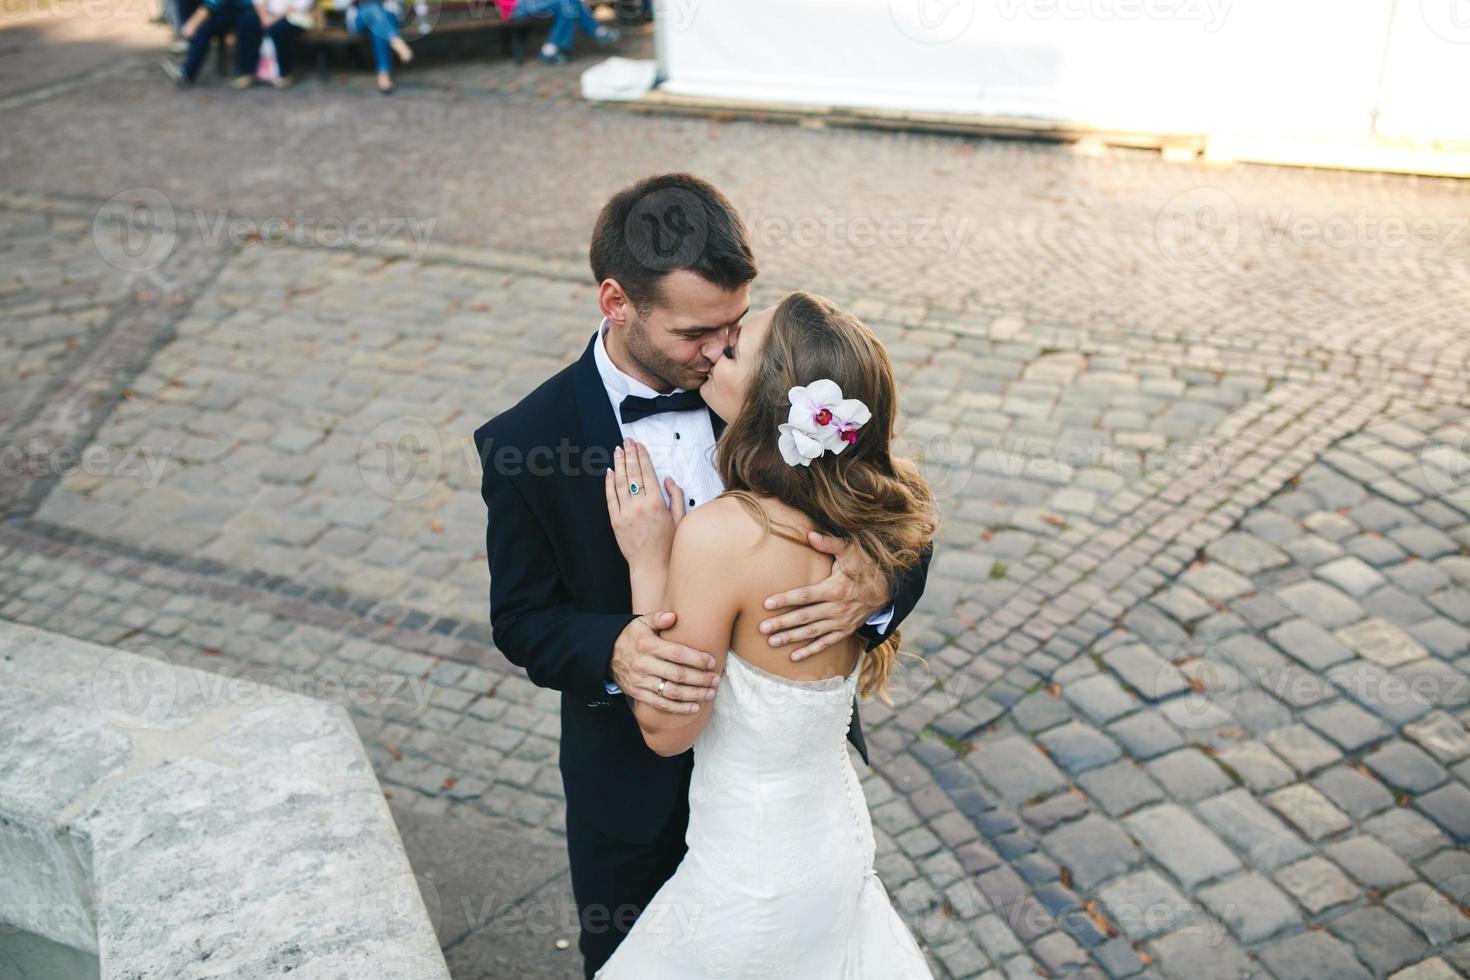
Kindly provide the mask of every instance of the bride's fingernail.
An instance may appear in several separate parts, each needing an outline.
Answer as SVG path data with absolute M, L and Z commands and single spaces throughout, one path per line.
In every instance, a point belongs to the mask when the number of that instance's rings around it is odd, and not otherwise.
M 623 455 L 624 451 L 622 446 L 616 446 L 614 452 L 614 456 L 619 456 Z

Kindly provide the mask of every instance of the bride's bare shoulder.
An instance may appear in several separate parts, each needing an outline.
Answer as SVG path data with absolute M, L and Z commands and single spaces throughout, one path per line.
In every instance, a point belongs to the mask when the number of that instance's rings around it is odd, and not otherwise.
M 758 547 L 763 537 L 762 530 L 753 514 L 736 498 L 722 496 L 709 501 L 690 511 L 680 520 L 676 533 L 676 546 L 680 543 L 697 543 L 702 548 L 718 546 L 722 548 L 747 550 Z
M 761 521 L 761 514 L 753 510 L 747 498 L 726 495 L 715 498 L 687 513 L 679 523 L 674 543 L 675 561 L 683 551 L 686 565 L 697 556 L 701 564 L 717 565 L 720 575 L 731 580 L 757 578 L 767 584 L 771 575 L 788 571 L 803 579 L 813 573 L 813 558 L 826 560 L 828 570 L 832 559 L 810 548 L 802 535 L 807 524 L 799 523 L 791 509 L 770 500 L 760 499 L 755 501 L 766 516 L 769 526 Z M 718 556 L 718 563 L 711 563 L 708 556 Z

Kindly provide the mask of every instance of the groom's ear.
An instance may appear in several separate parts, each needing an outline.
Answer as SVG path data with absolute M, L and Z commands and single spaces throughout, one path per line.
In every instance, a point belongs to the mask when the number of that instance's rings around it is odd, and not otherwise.
M 616 279 L 608 278 L 600 283 L 598 296 L 601 313 L 609 320 L 610 324 L 621 326 L 627 323 L 633 312 L 632 302 Z

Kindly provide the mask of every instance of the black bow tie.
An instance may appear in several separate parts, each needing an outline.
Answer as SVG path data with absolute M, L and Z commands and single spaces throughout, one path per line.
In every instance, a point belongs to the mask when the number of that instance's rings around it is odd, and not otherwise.
M 688 390 L 666 395 L 661 395 L 651 398 L 631 395 L 624 398 L 620 404 L 620 415 L 623 423 L 631 423 L 640 419 L 666 412 L 695 410 L 704 408 L 705 404 L 697 390 Z

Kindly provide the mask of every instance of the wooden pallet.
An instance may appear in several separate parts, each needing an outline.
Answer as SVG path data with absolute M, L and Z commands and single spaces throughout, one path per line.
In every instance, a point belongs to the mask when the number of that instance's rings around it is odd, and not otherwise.
M 1273 137 L 1225 137 L 1199 133 L 1165 133 L 1103 128 L 1083 123 L 1020 117 L 967 115 L 914 111 L 797 104 L 680 95 L 654 90 L 638 100 L 597 102 L 601 105 L 642 113 L 670 113 L 728 120 L 739 119 L 793 124 L 813 128 L 842 126 L 980 135 L 1002 138 L 1074 143 L 1084 152 L 1099 151 L 1108 146 L 1156 150 L 1168 161 L 1238 162 L 1470 178 L 1470 141 L 1392 139 L 1371 137 L 1332 139 Z
M 1067 122 L 1025 117 L 989 116 L 822 105 L 807 105 L 672 94 L 655 89 L 637 100 L 600 102 L 596 104 L 642 113 L 672 113 L 716 119 L 740 119 L 793 124 L 813 128 L 833 126 L 893 129 L 992 136 L 1002 138 L 1067 142 L 1157 150 L 1171 158 L 1195 158 L 1205 150 L 1206 138 L 1203 133 L 1163 133 L 1105 128 L 1077 122 Z
M 1206 148 L 1206 158 L 1213 162 L 1242 162 L 1458 178 L 1470 178 L 1470 140 L 1422 140 L 1366 136 L 1354 139 L 1331 139 L 1221 136 L 1210 139 Z

